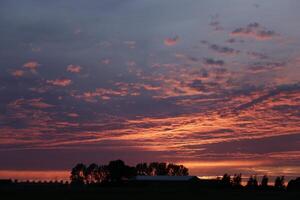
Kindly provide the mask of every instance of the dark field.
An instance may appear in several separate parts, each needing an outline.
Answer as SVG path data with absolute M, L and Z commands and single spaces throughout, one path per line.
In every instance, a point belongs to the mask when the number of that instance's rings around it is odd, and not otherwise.
M 300 191 L 288 191 L 284 190 L 280 191 L 272 190 L 260 190 L 258 189 L 254 190 L 242 188 L 238 189 L 228 188 L 205 188 L 194 185 L 145 185 L 141 186 L 125 185 L 121 185 L 119 186 L 97 186 L 81 188 L 72 188 L 68 186 L 60 187 L 30 187 L 8 188 L 0 188 L 0 199 L 78 199 L 110 199 L 114 200 L 125 199 L 144 199 L 142 200 L 165 199 L 183 200 L 192 199 L 256 199 L 300 199 Z

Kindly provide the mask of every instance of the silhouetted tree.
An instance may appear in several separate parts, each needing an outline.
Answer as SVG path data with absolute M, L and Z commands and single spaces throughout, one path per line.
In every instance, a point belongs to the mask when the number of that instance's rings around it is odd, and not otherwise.
M 101 165 L 98 167 L 98 171 L 96 179 L 98 183 L 108 182 L 109 181 L 110 173 L 109 175 L 109 170 L 107 165 Z
M 177 165 L 172 163 L 168 164 L 167 164 L 163 162 L 151 162 L 148 167 L 148 171 L 147 175 L 154 176 L 164 175 L 173 176 L 185 176 L 189 175 L 188 169 L 182 165 Z
M 277 189 L 284 189 L 285 185 L 284 184 L 284 176 L 280 176 L 282 177 L 277 177 L 275 180 L 274 187 Z
M 188 176 L 189 174 L 188 168 L 184 167 L 183 165 L 179 165 L 179 172 L 175 175 L 178 176 Z
M 258 182 L 256 176 L 250 176 L 249 178 L 246 186 L 251 188 L 255 188 L 258 187 Z
M 231 178 L 229 174 L 225 173 L 222 178 L 221 181 L 222 185 L 225 186 L 231 186 Z
M 264 175 L 262 178 L 261 183 L 261 187 L 265 188 L 268 187 L 268 183 L 269 179 L 267 175 Z
M 241 186 L 242 178 L 242 174 L 235 174 L 232 180 L 232 185 L 236 187 L 239 186 L 237 187 Z
M 136 171 L 135 167 L 132 167 L 125 165 L 124 161 L 120 160 L 116 160 L 114 161 L 110 161 L 109 166 L 108 164 L 109 177 L 112 182 L 119 182 L 124 179 L 128 179 L 136 175 Z
M 97 182 L 98 176 L 98 165 L 94 163 L 90 165 L 87 167 L 85 177 L 86 183 L 93 183 Z
M 108 168 L 111 181 L 116 182 L 117 182 L 121 181 L 124 174 L 125 165 L 124 161 L 120 160 L 116 160 L 114 161 L 110 161 L 108 165 Z
M 120 160 L 113 160 L 115 161 L 110 161 L 108 165 L 102 165 L 98 166 L 96 163 L 91 164 L 87 167 L 82 164 L 77 164 L 72 170 L 71 175 L 71 179 L 72 183 L 83 183 L 81 184 L 101 183 L 110 181 L 113 182 L 119 182 L 125 179 L 129 179 L 137 175 L 144 175 L 155 176 L 159 175 L 178 176 L 185 176 L 189 175 L 188 168 L 184 167 L 183 165 L 169 164 L 162 162 L 153 162 L 148 165 L 147 163 L 140 163 L 133 167 L 125 165 L 124 161 Z
M 158 175 L 158 173 L 157 172 L 159 163 L 157 162 L 153 162 L 149 164 L 149 175 L 154 176 Z
M 137 175 L 149 175 L 149 169 L 147 163 L 140 163 L 136 165 L 136 169 Z
M 156 171 L 156 175 L 167 175 L 168 173 L 167 168 L 167 164 L 162 162 L 160 163 L 158 163 L 157 170 Z
M 86 166 L 84 164 L 80 163 L 81 164 L 77 164 L 72 170 L 71 173 L 71 177 L 70 177 L 72 184 L 83 184 L 85 183 L 86 171 Z
M 171 176 L 177 176 L 178 175 L 180 171 L 180 167 L 178 165 L 171 163 L 169 163 L 167 167 L 168 175 Z
M 289 191 L 300 191 L 300 177 L 297 178 L 293 180 L 290 180 L 288 184 L 287 189 Z
M 125 165 L 124 171 L 123 178 L 129 179 L 137 175 L 136 168 L 134 167 L 129 166 Z

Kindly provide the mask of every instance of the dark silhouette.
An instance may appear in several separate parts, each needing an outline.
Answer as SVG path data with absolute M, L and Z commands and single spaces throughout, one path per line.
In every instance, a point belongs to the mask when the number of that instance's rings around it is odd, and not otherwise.
M 189 174 L 188 169 L 182 165 L 175 165 L 177 164 L 169 163 L 169 164 L 161 162 L 162 163 L 157 162 L 153 162 L 148 165 L 147 163 L 140 163 L 136 165 L 136 169 L 137 175 L 159 176 L 188 176 Z
M 98 173 L 97 182 L 100 183 L 104 183 L 109 181 L 109 179 L 110 175 L 109 170 L 107 165 L 100 165 L 98 168 Z
M 263 188 L 267 188 L 268 186 L 269 179 L 267 175 L 264 175 L 262 178 L 260 187 L 261 186 Z
M 123 180 L 127 180 L 137 175 L 135 167 L 132 167 L 125 165 L 124 161 L 120 160 L 116 160 L 114 161 L 110 161 L 107 167 L 107 170 L 106 175 L 108 175 L 107 179 L 112 182 L 120 182 Z
M 75 184 L 84 184 L 86 179 L 85 180 L 86 176 L 86 166 L 84 164 L 80 163 L 81 164 L 78 164 L 73 168 L 71 172 L 71 176 L 70 178 L 72 183 Z
M 221 180 L 221 184 L 226 187 L 230 187 L 231 185 L 232 184 L 230 175 L 226 173 L 227 174 L 224 174 Z
M 232 185 L 235 187 L 240 187 L 241 186 L 242 178 L 242 174 L 235 174 L 232 180 Z
M 98 176 L 99 169 L 97 168 L 99 168 L 97 164 L 94 163 L 90 165 L 89 166 L 86 170 L 85 178 L 86 182 L 86 183 L 90 184 L 93 183 L 98 182 L 99 178 L 98 179 L 99 175 Z
M 147 163 L 140 163 L 136 165 L 136 169 L 137 175 L 149 175 L 150 173 L 149 174 L 149 169 Z
M 280 176 L 282 177 L 277 177 L 275 180 L 274 187 L 277 189 L 284 189 L 285 187 L 284 183 L 285 184 L 284 176 Z
M 290 191 L 300 191 L 300 177 L 297 178 L 293 180 L 290 180 L 287 186 L 287 190 Z
M 151 163 L 150 163 L 149 167 L 150 175 L 154 176 L 161 175 L 167 175 L 168 173 L 167 168 L 167 164 L 165 163 L 153 162 Z
M 153 162 L 148 165 L 147 163 L 141 163 L 136 165 L 136 167 L 127 166 L 122 160 L 116 160 L 114 161 L 110 161 L 108 165 L 102 165 L 98 166 L 96 163 L 90 164 L 87 168 L 83 163 L 78 164 L 72 169 L 71 174 L 71 180 L 72 184 L 90 184 L 110 182 L 120 182 L 124 180 L 128 180 L 137 175 L 156 176 L 185 176 L 189 175 L 187 168 L 182 165 L 178 165 L 171 163 L 168 164 L 163 162 Z
M 257 178 L 256 176 L 250 176 L 249 178 L 246 186 L 249 188 L 257 188 L 258 187 L 258 183 Z

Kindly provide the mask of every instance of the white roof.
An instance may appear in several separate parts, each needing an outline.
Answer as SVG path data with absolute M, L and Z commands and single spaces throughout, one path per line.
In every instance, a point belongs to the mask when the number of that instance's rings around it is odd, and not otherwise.
M 139 181 L 188 181 L 198 177 L 194 176 L 137 176 L 133 179 Z

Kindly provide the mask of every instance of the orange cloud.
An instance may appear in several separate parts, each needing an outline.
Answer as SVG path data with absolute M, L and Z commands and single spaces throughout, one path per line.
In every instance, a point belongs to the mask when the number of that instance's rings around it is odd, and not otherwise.
M 73 82 L 69 79 L 63 78 L 62 79 L 48 80 L 47 79 L 47 83 L 51 84 L 55 86 L 59 86 L 64 87 L 68 86 Z
M 31 62 L 28 62 L 24 64 L 23 63 L 23 67 L 28 69 L 32 71 L 32 72 L 36 72 L 37 69 L 40 64 L 38 62 L 34 61 L 29 61 Z
M 11 71 L 11 75 L 17 77 L 22 77 L 23 76 L 25 72 L 22 70 L 16 70 L 12 72 Z
M 255 38 L 253 39 L 262 40 L 268 40 L 272 39 L 277 36 L 279 35 L 273 31 L 269 30 L 267 30 L 259 24 L 257 23 L 251 23 L 246 27 L 238 28 L 231 32 L 230 36 L 246 37 Z

